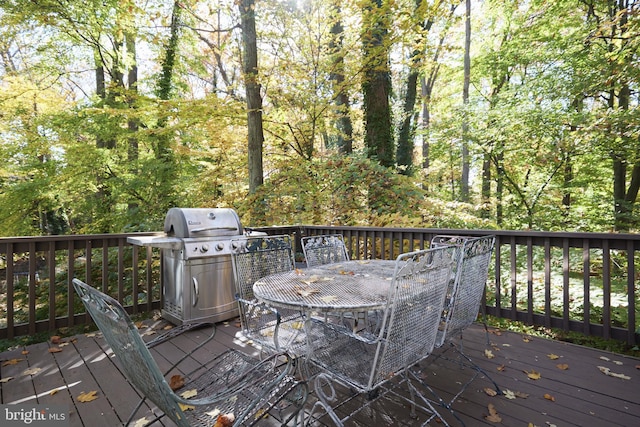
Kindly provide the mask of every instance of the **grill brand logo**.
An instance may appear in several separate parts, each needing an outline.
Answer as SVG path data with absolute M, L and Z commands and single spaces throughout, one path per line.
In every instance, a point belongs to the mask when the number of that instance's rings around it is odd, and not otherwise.
M 5 426 L 22 426 L 26 425 L 33 426 L 54 426 L 58 427 L 69 426 L 68 417 L 68 408 L 60 405 L 42 406 L 42 405 L 26 407 L 22 405 L 0 405 L 0 425 Z
M 203 223 L 200 221 L 188 220 L 188 225 L 200 225 Z

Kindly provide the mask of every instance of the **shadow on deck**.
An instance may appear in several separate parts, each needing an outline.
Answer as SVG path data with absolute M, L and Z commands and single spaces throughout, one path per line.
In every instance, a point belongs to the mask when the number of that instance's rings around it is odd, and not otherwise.
M 473 325 L 464 333 L 464 351 L 495 380 L 506 395 L 491 396 L 484 390 L 493 386 L 484 376 L 477 378 L 453 404 L 453 409 L 466 426 L 625 426 L 640 425 L 640 360 L 580 346 L 538 338 L 529 338 L 516 333 L 491 330 L 487 338 L 483 325 Z M 0 353 L 0 391 L 2 404 L 51 405 L 65 409 L 69 426 L 121 426 L 141 396 L 124 378 L 99 332 L 63 339 L 61 344 L 43 343 Z M 422 364 L 425 380 L 444 400 L 449 400 L 474 371 L 444 357 L 432 357 Z M 411 426 L 420 425 L 420 421 L 410 417 L 408 407 L 401 403 L 379 401 L 348 425 L 376 426 L 391 425 Z M 240 339 L 237 320 L 220 323 L 214 341 L 201 351 L 216 354 L 230 347 L 238 348 L 258 357 L 258 351 Z M 205 332 L 192 331 L 176 340 L 157 347 L 154 351 L 161 369 L 166 368 L 186 350 L 193 347 Z M 147 322 L 140 327 L 141 333 L 150 335 L 166 326 L 165 320 Z M 451 425 L 462 424 L 444 409 L 438 410 Z M 81 403 L 79 395 L 94 392 L 96 399 Z M 491 421 L 487 419 L 492 405 L 498 418 Z M 277 419 L 267 419 L 258 425 L 277 425 Z M 332 425 L 324 417 L 316 425 Z M 174 425 L 166 419 L 153 425 Z M 140 418 L 146 414 L 141 411 L 133 420 Z

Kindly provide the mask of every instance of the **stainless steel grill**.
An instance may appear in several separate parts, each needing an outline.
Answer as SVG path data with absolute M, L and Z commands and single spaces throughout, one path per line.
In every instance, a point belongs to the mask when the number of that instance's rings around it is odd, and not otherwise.
M 165 216 L 164 234 L 155 236 L 129 237 L 128 241 L 135 245 L 157 247 L 161 249 L 162 257 L 162 281 L 164 296 L 162 314 L 164 318 L 176 324 L 180 324 L 193 321 L 206 321 L 217 322 L 238 316 L 238 307 L 234 295 L 234 281 L 231 261 L 230 240 L 245 234 L 239 218 L 234 210 L 226 208 L 171 208 Z

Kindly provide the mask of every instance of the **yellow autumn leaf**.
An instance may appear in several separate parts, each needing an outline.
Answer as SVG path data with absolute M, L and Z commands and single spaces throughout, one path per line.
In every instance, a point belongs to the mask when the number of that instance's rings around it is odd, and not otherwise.
M 84 392 L 80 394 L 77 398 L 78 401 L 84 403 L 92 401 L 97 399 L 98 398 L 97 393 L 97 391 L 89 391 L 91 392 L 84 393 Z
M 536 370 L 531 370 L 531 372 L 525 371 L 524 371 L 527 375 L 529 379 L 536 380 L 540 379 L 541 378 L 541 374 L 540 373 L 535 371 Z
M 548 354 L 547 357 L 552 360 L 560 359 L 559 358 L 560 356 L 553 354 Z
M 26 376 L 29 375 L 35 375 L 39 373 L 42 369 L 37 367 L 33 367 L 35 368 L 26 369 L 28 370 L 23 371 L 22 375 Z
M 491 359 L 495 357 L 492 351 L 487 349 L 484 352 L 486 358 Z
M 133 425 L 133 427 L 142 427 L 146 426 L 149 422 L 146 417 L 144 417 L 135 421 L 135 422 Z
M 190 389 L 192 390 L 187 390 L 182 393 L 181 394 L 180 396 L 185 399 L 189 399 L 189 398 L 197 396 L 197 390 L 195 389 Z
M 510 390 L 506 389 L 502 391 L 504 392 L 503 393 L 505 397 L 505 398 L 510 399 L 516 399 L 516 397 L 515 393 Z
M 3 366 L 14 365 L 26 359 L 15 358 L 13 359 L 7 360 L 1 365 Z
M 195 406 L 191 405 L 184 404 L 180 403 L 178 403 L 182 411 L 192 410 L 195 409 Z
M 560 364 L 556 365 L 557 368 L 561 370 L 565 370 L 569 369 L 569 365 L 567 364 Z
M 547 393 L 545 393 L 543 397 L 546 399 L 554 402 L 555 401 L 555 397 Z
M 10 377 L 7 377 L 0 379 L 0 383 L 5 383 L 13 379 L 15 377 L 8 376 Z
M 487 387 L 483 389 L 484 391 L 487 395 L 492 397 L 497 395 L 497 394 L 496 390 Z
M 337 296 L 331 295 L 327 295 L 329 296 L 324 296 L 320 298 L 323 302 L 328 303 L 334 302 L 338 300 Z
M 489 404 L 488 407 L 489 415 L 485 416 L 485 420 L 496 423 L 500 423 L 502 420 L 500 416 L 499 416 L 495 407 L 493 404 Z
M 54 389 L 50 391 L 49 395 L 52 396 L 58 393 L 59 389 Z
M 531 341 L 531 338 L 528 336 L 523 336 L 523 342 L 527 343 Z

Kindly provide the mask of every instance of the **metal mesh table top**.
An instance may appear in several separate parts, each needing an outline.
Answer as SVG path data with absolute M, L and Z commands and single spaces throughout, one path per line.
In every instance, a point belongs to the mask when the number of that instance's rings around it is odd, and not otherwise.
M 258 300 L 274 306 L 327 312 L 381 309 L 387 304 L 389 288 L 392 282 L 395 265 L 395 261 L 383 260 L 365 260 L 363 261 L 349 261 L 296 270 L 267 276 L 256 281 L 253 287 L 254 295 Z

